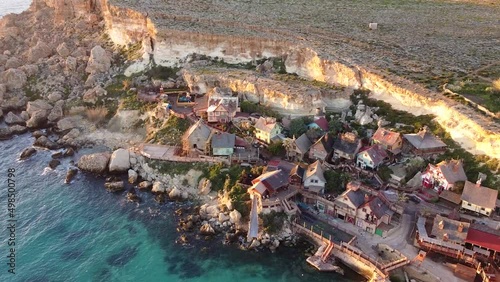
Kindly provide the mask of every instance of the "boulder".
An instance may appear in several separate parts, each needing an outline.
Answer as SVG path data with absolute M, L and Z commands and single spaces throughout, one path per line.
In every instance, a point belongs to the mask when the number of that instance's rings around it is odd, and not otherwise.
M 14 90 L 22 88 L 25 85 L 27 81 L 27 77 L 25 73 L 21 70 L 17 69 L 9 69 L 0 73 L 0 83 L 2 83 L 6 86 L 7 90 Z
M 68 184 L 71 182 L 71 181 L 76 175 L 78 171 L 78 169 L 74 168 L 69 168 L 66 174 L 65 183 Z
M 48 135 L 44 132 L 40 130 L 35 130 L 35 132 L 34 130 L 32 134 L 31 132 L 31 136 L 35 137 L 35 139 L 36 139 L 41 136 L 46 136 Z
M 16 57 L 12 57 L 8 59 L 5 64 L 5 69 L 9 69 L 13 68 L 14 69 L 19 67 L 22 66 L 23 63 L 17 58 Z
M 57 53 L 62 57 L 64 58 L 69 56 L 70 55 L 70 51 L 65 42 L 62 42 L 56 49 Z
M 25 125 L 25 120 L 24 120 L 20 117 L 12 112 L 8 112 L 6 116 L 4 118 L 5 123 L 9 125 L 19 124 L 20 125 Z
M 22 134 L 27 132 L 28 130 L 25 126 L 17 125 L 12 125 L 14 126 L 10 126 L 11 133 L 14 134 Z
M 51 111 L 47 118 L 49 122 L 55 122 L 62 118 L 63 116 L 63 111 L 64 101 L 62 100 L 58 101 L 57 101 Z
M 218 219 L 220 223 L 221 222 L 222 223 L 227 221 L 231 218 L 229 216 L 223 213 L 219 213 Z
M 67 117 L 62 119 L 57 122 L 57 127 L 60 131 L 64 131 L 78 127 L 78 121 L 74 118 L 76 117 Z
M 51 158 L 54 159 L 58 159 L 63 157 L 63 152 L 59 151 L 60 152 L 56 152 L 51 155 Z
M 28 102 L 26 111 L 27 111 L 30 116 L 32 116 L 34 113 L 42 111 L 43 112 L 47 115 L 49 114 L 50 110 L 52 110 L 53 106 L 48 103 L 48 102 L 44 100 L 39 99 L 37 100 Z
M 112 182 L 106 182 L 104 185 L 107 190 L 111 192 L 119 192 L 124 190 L 125 186 L 123 181 L 114 181 Z
M 22 111 L 19 115 L 19 117 L 23 119 L 25 121 L 29 120 L 30 117 L 27 111 Z
M 181 199 L 182 197 L 182 192 L 176 187 L 175 187 L 169 192 L 168 196 L 169 194 L 170 199 Z
M 66 71 L 71 72 L 76 70 L 77 68 L 77 59 L 75 57 L 69 56 L 68 58 L 67 56 L 65 63 L 65 67 Z
M 128 182 L 131 184 L 135 183 L 137 180 L 138 176 L 137 172 L 131 169 L 129 169 L 128 172 Z
M 71 148 L 67 148 L 63 153 L 63 155 L 64 157 L 73 156 L 75 153 L 74 149 L 70 147 Z
M 259 247 L 261 244 L 259 240 L 255 238 L 255 240 L 254 238 L 251 244 L 250 243 L 249 249 L 253 249 Z
M 50 102 L 55 103 L 59 101 L 63 98 L 63 96 L 60 92 L 56 91 L 51 93 L 50 93 L 47 98 L 48 98 Z
M 120 148 L 112 153 L 111 159 L 109 165 L 109 171 L 112 172 L 122 172 L 127 171 L 130 167 L 130 160 L 129 151 L 125 149 Z
M 52 150 L 58 149 L 59 147 L 59 145 L 48 138 L 49 137 L 43 136 L 41 136 L 35 140 L 34 145 Z
M 111 64 L 111 60 L 110 58 L 104 49 L 99 45 L 98 45 L 91 49 L 90 57 L 88 61 L 87 66 L 85 70 L 88 73 L 94 74 L 92 73 L 107 72 L 110 68 Z
M 151 187 L 153 184 L 151 182 L 147 181 L 143 181 L 138 184 L 139 189 L 147 189 L 151 188 Z
M 83 95 L 83 101 L 87 103 L 95 104 L 97 102 L 98 98 L 103 96 L 107 95 L 107 91 L 105 90 L 100 86 L 95 86 L 95 87 L 86 91 Z
M 127 201 L 132 202 L 140 202 L 141 200 L 142 199 L 138 196 L 137 195 L 134 189 L 132 188 L 130 189 L 129 190 L 126 195 Z
M 44 58 L 45 58 L 51 55 L 52 51 L 50 47 L 42 41 L 38 41 L 36 45 L 28 50 L 28 60 L 31 62 L 36 63 L 39 59 Z
M 0 140 L 5 140 L 11 138 L 12 134 L 11 130 L 9 129 L 11 128 L 5 127 L 0 127 Z
M 62 163 L 60 161 L 56 159 L 52 159 L 49 163 L 49 167 L 52 169 L 54 169 Z
M 47 113 L 43 111 L 38 111 L 31 115 L 30 119 L 26 122 L 26 126 L 29 128 L 39 128 L 45 126 L 47 121 Z
M 164 185 L 160 182 L 159 181 L 155 181 L 152 186 L 152 192 L 159 193 L 164 193 L 166 189 L 165 189 Z
M 207 236 L 213 235 L 215 234 L 215 230 L 213 228 L 209 223 L 204 223 L 200 228 L 200 234 L 203 235 L 209 235 Z
M 211 206 L 207 206 L 206 208 L 206 212 L 207 216 L 214 218 L 218 218 L 220 211 L 217 205 L 213 205 Z
M 21 154 L 20 157 L 21 160 L 24 160 L 30 157 L 36 153 L 37 152 L 35 148 L 31 147 L 24 149 Z
M 209 179 L 205 178 L 203 178 L 199 183 L 199 194 L 204 195 L 206 195 L 211 192 L 211 181 Z
M 236 225 L 239 225 L 241 220 L 242 215 L 241 214 L 239 211 L 235 210 L 234 210 L 229 213 L 230 222 Z
M 184 190 L 181 194 L 181 198 L 184 200 L 187 200 L 189 197 L 189 193 L 185 191 Z
M 106 171 L 110 158 L 110 154 L 108 153 L 93 153 L 95 154 L 84 155 L 80 158 L 78 162 L 78 166 L 81 170 L 96 173 L 103 173 Z

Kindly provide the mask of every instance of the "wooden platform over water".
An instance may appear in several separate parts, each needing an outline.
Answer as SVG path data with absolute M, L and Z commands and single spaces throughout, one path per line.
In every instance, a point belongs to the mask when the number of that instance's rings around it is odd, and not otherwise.
M 323 262 L 320 256 L 312 256 L 306 259 L 306 261 L 311 265 L 320 271 L 325 272 L 337 272 L 343 274 L 343 270 L 339 266 L 335 265 L 333 260 L 329 260 L 325 262 Z

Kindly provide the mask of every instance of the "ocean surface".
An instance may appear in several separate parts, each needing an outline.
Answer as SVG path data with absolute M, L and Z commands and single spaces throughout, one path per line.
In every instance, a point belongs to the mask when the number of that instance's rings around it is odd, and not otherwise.
M 124 193 L 107 193 L 103 186 L 104 179 L 82 173 L 69 185 L 63 183 L 71 159 L 64 159 L 61 165 L 54 170 L 47 168 L 52 152 L 41 149 L 27 161 L 17 161 L 19 154 L 24 148 L 31 146 L 33 138 L 28 134 L 5 141 L 0 141 L 0 213 L 1 217 L 0 250 L 0 281 L 205 281 L 236 281 L 240 282 L 251 281 L 261 282 L 268 281 L 359 281 L 363 278 L 344 267 L 346 276 L 330 273 L 319 273 L 306 264 L 306 249 L 311 247 L 306 241 L 293 248 L 280 247 L 274 255 L 268 249 L 257 251 L 243 251 L 234 245 L 224 246 L 220 236 L 209 241 L 190 239 L 191 244 L 184 246 L 174 243 L 178 236 L 174 212 L 180 205 L 175 203 L 157 205 L 149 192 L 137 192 L 144 201 L 140 204 L 126 202 Z M 8 243 L 7 181 L 9 168 L 15 169 L 16 197 L 16 211 L 15 252 L 16 258 L 15 275 L 8 273 L 7 257 L 10 253 Z M 81 154 L 92 152 L 88 149 L 77 152 Z
M 32 0 L 1 0 L 0 3 L 0 18 L 7 14 L 12 13 L 20 13 L 27 9 L 28 9 L 29 5 L 31 4 Z

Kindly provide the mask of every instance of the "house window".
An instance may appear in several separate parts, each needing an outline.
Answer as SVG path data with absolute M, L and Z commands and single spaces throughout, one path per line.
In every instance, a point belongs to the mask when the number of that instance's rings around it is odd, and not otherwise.
M 215 112 L 215 116 L 219 116 L 220 114 L 220 112 Z
M 485 208 L 482 207 L 481 210 L 484 211 L 485 211 Z
M 471 206 L 471 204 L 469 203 L 466 204 L 469 206 Z
M 362 211 L 366 213 L 366 208 L 363 208 Z

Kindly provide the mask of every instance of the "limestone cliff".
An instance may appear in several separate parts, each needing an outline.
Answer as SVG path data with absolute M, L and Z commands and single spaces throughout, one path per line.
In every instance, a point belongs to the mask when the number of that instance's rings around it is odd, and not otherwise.
M 151 55 L 156 63 L 162 65 L 174 65 L 192 52 L 220 58 L 229 63 L 244 62 L 266 57 L 286 57 L 286 68 L 288 73 L 296 73 L 302 77 L 355 89 L 363 87 L 372 91 L 374 97 L 390 102 L 395 108 L 405 110 L 417 114 L 435 114 L 439 123 L 450 132 L 452 137 L 470 151 L 476 153 L 484 153 L 500 159 L 500 136 L 497 123 L 473 110 L 435 93 L 430 92 L 406 80 L 386 74 L 382 74 L 360 63 L 353 64 L 351 59 L 344 61 L 329 54 L 317 50 L 324 50 L 317 41 L 308 42 L 296 34 L 289 33 L 283 30 L 274 30 L 249 24 L 239 24 L 235 19 L 231 21 L 222 19 L 209 20 L 191 15 L 189 6 L 184 7 L 186 15 L 181 15 L 155 11 L 153 3 L 150 9 L 147 5 L 138 6 L 132 2 L 99 0 L 45 0 L 49 6 L 54 6 L 60 15 L 64 17 L 70 15 L 76 16 L 91 12 L 100 13 L 104 19 L 110 37 L 115 44 L 125 45 L 131 43 L 142 42 L 144 52 Z M 293 110 L 301 106 L 297 99 L 287 97 L 286 91 L 268 89 L 262 91 L 257 95 L 264 95 L 271 104 Z M 250 78 L 244 81 L 219 78 L 235 90 L 244 89 L 255 94 L 258 90 L 248 90 L 256 87 Z M 314 102 L 303 102 L 310 106 Z M 203 9 L 201 6 L 192 9 Z M 181 7 L 185 3 L 178 2 Z

